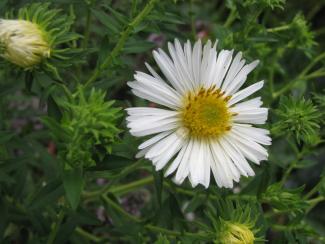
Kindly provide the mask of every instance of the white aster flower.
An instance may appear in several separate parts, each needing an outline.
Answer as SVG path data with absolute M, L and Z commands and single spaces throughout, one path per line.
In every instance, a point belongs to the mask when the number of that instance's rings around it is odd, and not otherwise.
M 46 35 L 40 28 L 37 24 L 24 20 L 10 20 L 0 19 L 0 43 L 2 51 L 0 52 L 0 56 L 22 68 L 26 69 L 30 69 L 34 67 L 40 63 L 44 58 L 48 58 L 50 55 L 50 47 L 45 37 Z
M 263 81 L 258 82 L 244 89 L 240 90 L 248 75 L 257 65 L 258 60 L 246 65 L 240 51 L 233 59 L 233 51 L 221 50 L 218 54 L 216 49 L 217 41 L 212 48 L 211 40 L 202 48 L 201 40 L 197 41 L 192 49 L 190 41 L 184 44 L 184 48 L 176 38 L 175 44 L 169 43 L 168 47 L 171 58 L 161 49 L 153 52 L 155 60 L 166 78 L 167 82 L 147 64 L 146 65 L 151 75 L 139 71 L 134 75 L 135 81 L 127 82 L 135 95 L 165 107 L 161 108 L 142 107 L 128 108 L 127 125 L 132 135 L 139 137 L 154 135 L 139 146 L 140 151 L 136 157 L 144 157 L 152 161 L 158 171 L 166 166 L 165 177 L 175 172 L 174 182 L 180 184 L 188 177 L 193 187 L 199 184 L 209 187 L 211 169 L 218 186 L 232 188 L 234 181 L 238 182 L 241 175 L 248 176 L 253 176 L 254 172 L 247 160 L 249 160 L 257 164 L 262 160 L 266 160 L 268 156 L 267 150 L 262 145 L 271 145 L 271 140 L 268 129 L 254 128 L 252 124 L 264 124 L 267 118 L 268 109 L 261 107 L 262 103 L 260 96 L 243 102 L 243 100 L 263 87 Z

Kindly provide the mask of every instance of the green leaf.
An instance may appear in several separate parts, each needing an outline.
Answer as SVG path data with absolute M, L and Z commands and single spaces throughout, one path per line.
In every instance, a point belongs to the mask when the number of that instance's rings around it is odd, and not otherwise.
M 158 239 L 153 243 L 156 244 L 170 244 L 170 243 L 166 236 L 163 236 L 160 232 Z
M 14 135 L 12 132 L 6 131 L 0 131 L 0 143 L 5 143 L 11 140 Z
M 63 183 L 67 199 L 71 206 L 74 210 L 76 209 L 79 203 L 82 190 L 83 190 L 83 184 L 84 184 L 82 168 L 76 168 L 74 169 L 68 170 L 64 170 L 63 173 Z
M 106 27 L 107 27 L 109 33 L 114 34 L 118 34 L 120 31 L 121 27 L 119 24 L 118 25 L 114 19 L 103 11 L 98 10 L 94 9 L 91 9 L 91 11 L 98 20 Z
M 55 179 L 51 181 L 36 194 L 36 196 L 31 199 L 28 204 L 31 209 L 39 209 L 47 205 L 52 204 L 57 201 L 58 198 L 63 195 L 64 191 L 63 190 L 62 184 L 59 179 Z
M 161 207 L 162 203 L 162 198 L 163 182 L 164 178 L 163 175 L 163 171 L 159 171 L 157 172 L 154 168 L 153 170 L 154 180 L 156 192 L 157 199 L 159 207 Z
M 62 118 L 62 114 L 59 107 L 54 99 L 51 95 L 49 95 L 47 104 L 48 106 L 48 115 L 54 118 L 58 121 Z
M 141 41 L 131 41 L 127 42 L 123 50 L 126 53 L 131 53 L 129 54 L 136 53 L 140 53 L 145 52 L 155 47 L 155 44 L 151 42 L 147 41 L 139 40 Z

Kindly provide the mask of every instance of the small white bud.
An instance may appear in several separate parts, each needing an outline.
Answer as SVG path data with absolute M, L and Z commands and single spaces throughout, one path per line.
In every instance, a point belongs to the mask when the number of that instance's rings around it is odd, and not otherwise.
M 43 59 L 50 57 L 50 46 L 46 38 L 46 33 L 36 24 L 29 21 L 21 20 L 10 20 L 0 19 L 0 56 L 12 63 L 16 65 L 25 69 L 32 69 L 39 64 L 40 64 Z

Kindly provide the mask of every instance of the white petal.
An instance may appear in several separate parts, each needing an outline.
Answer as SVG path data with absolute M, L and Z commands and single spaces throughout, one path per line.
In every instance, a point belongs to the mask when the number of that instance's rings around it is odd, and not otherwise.
M 240 70 L 241 70 L 245 63 L 245 60 L 241 60 L 242 56 L 242 54 L 240 51 L 235 57 L 230 67 L 226 77 L 222 85 L 222 91 L 226 91 L 228 87 L 236 76 Z
M 194 142 L 192 141 L 194 140 L 190 140 L 187 146 L 186 150 L 177 170 L 174 180 L 177 184 L 181 184 L 189 174 L 189 162 Z
M 181 82 L 176 75 L 177 74 L 176 70 L 172 61 L 168 56 L 163 50 L 159 49 L 159 52 L 155 51 L 153 51 L 153 55 L 155 60 L 163 73 L 168 80 L 172 85 L 180 94 L 183 94 L 187 91 L 184 89 L 184 85 Z
M 240 143 L 245 147 L 249 149 L 261 160 L 266 160 L 268 156 L 267 150 L 259 144 L 251 140 L 250 139 L 249 137 L 245 137 L 240 133 L 240 129 L 238 132 L 233 130 L 231 133 L 229 133 L 236 142 Z
M 205 175 L 206 171 L 206 158 L 205 156 L 208 152 L 204 142 L 201 140 L 195 140 L 193 146 L 189 162 L 189 169 L 190 167 L 189 178 L 191 183 L 193 187 L 195 187 L 199 184 L 206 185 Z
M 140 119 L 128 123 L 126 127 L 130 128 L 130 133 L 135 136 L 144 136 L 152 134 L 158 133 L 175 129 L 179 127 L 180 125 L 179 118 L 177 117 L 169 117 L 167 118 L 156 116 L 151 117 L 145 116 Z
M 217 88 L 220 88 L 223 80 L 231 63 L 233 52 L 233 51 L 223 50 L 219 53 L 216 66 L 213 76 L 214 76 L 214 80 L 213 84 L 215 84 Z
M 236 76 L 230 83 L 225 92 L 226 95 L 231 95 L 238 91 L 242 85 L 243 85 L 247 78 L 247 75 L 258 65 L 259 61 L 257 60 L 245 66 L 239 71 L 239 72 Z
M 201 84 L 200 83 L 200 75 L 202 56 L 202 46 L 200 38 L 194 45 L 192 57 L 192 67 L 195 83 L 197 85 Z
M 260 144 L 267 145 L 271 145 L 271 138 L 267 135 L 269 135 L 269 131 L 265 129 L 252 127 L 251 125 L 243 124 L 233 124 L 232 129 L 235 132 L 237 132 L 237 134 L 241 134 L 242 136 L 247 138 Z
M 203 157 L 204 155 L 203 161 L 203 165 L 204 175 L 203 182 L 200 183 L 206 187 L 204 188 L 208 188 L 210 183 L 210 178 L 211 166 L 212 156 L 210 148 L 208 142 L 203 142 L 203 150 L 204 152 Z
M 164 175 L 166 176 L 164 177 L 166 177 L 172 173 L 177 169 L 179 165 L 182 160 L 188 146 L 188 142 L 184 143 L 184 144 L 180 151 L 174 160 L 170 165 Z
M 156 135 L 144 142 L 138 146 L 138 149 L 143 149 L 152 145 L 159 141 L 165 137 L 172 133 L 172 131 L 166 131 L 168 132 L 163 132 Z
M 128 84 L 130 87 L 134 89 L 138 89 L 146 91 L 151 91 L 151 93 L 155 93 L 152 95 L 158 95 L 163 96 L 178 107 L 179 107 L 181 98 L 181 95 L 176 91 L 164 82 L 154 77 L 149 75 L 142 72 L 136 72 L 135 76 L 133 77 L 137 80 L 134 82 L 129 82 Z M 133 85 L 137 83 L 137 86 Z
M 201 82 L 204 87 L 208 89 L 209 88 L 210 88 L 212 84 L 215 79 L 214 74 L 215 68 L 216 70 L 217 60 L 217 52 L 215 48 L 211 48 L 209 54 L 207 66 L 205 72 L 203 75 Z
M 211 47 L 211 42 L 209 39 L 205 45 L 204 44 L 203 51 L 202 60 L 201 64 L 200 75 L 200 83 L 204 84 L 205 75 L 207 74 L 208 60 L 209 62 Z
M 268 113 L 268 109 L 266 108 L 248 108 L 244 109 L 237 109 L 233 109 L 233 111 L 239 113 L 233 117 L 233 121 L 235 122 L 253 124 L 263 124 L 266 122 Z
M 261 97 L 257 97 L 240 103 L 238 103 L 232 108 L 230 109 L 234 112 L 238 112 L 240 111 L 235 109 L 239 109 L 252 108 L 252 107 L 257 108 L 261 107 L 262 103 L 263 104 L 261 100 Z
M 224 187 L 231 188 L 233 187 L 233 180 L 238 181 L 240 176 L 240 175 L 237 169 L 233 164 L 231 160 L 220 145 L 221 144 L 217 141 L 211 141 L 210 147 L 212 152 L 213 157 L 213 161 L 211 164 L 214 176 L 218 185 L 218 180 L 221 188 L 223 185 Z
M 149 64 L 145 62 L 145 64 L 147 68 L 152 75 L 153 76 L 158 80 L 161 82 L 165 82 L 161 77 L 160 75 L 159 77 L 159 75 Z
M 161 96 L 159 96 L 159 93 L 153 92 L 145 89 L 134 82 L 128 82 L 127 84 L 134 89 L 131 90 L 133 94 L 137 96 L 152 102 L 174 109 L 178 109 L 179 107 L 175 103 L 171 102 L 168 98 Z
M 228 136 L 226 136 L 219 140 L 221 146 L 226 154 L 230 157 L 232 161 L 242 175 L 247 176 L 252 176 L 255 174 L 253 170 L 245 158 L 239 151 L 229 140 L 227 137 Z
M 157 143 L 146 153 L 145 157 L 151 160 L 156 167 L 156 170 L 159 170 L 163 168 L 168 162 L 182 147 L 184 143 L 183 139 L 184 138 L 180 136 L 175 132 L 163 139 Z
M 263 87 L 264 83 L 264 81 L 260 81 L 234 94 L 228 102 L 229 107 L 230 106 L 237 103 L 238 102 L 244 99 L 257 91 Z

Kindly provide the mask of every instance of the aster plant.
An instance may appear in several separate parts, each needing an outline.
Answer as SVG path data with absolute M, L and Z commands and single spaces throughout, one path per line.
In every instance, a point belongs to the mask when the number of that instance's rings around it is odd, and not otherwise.
M 0 243 L 131 243 L 155 244 L 204 243 L 227 244 L 280 243 L 324 243 L 325 204 L 324 141 L 325 101 L 323 80 L 325 76 L 324 27 L 324 5 L 322 1 L 250 0 L 207 1 L 203 0 L 122 0 L 46 0 L 1 0 L 0 5 Z

